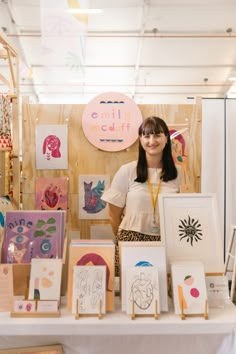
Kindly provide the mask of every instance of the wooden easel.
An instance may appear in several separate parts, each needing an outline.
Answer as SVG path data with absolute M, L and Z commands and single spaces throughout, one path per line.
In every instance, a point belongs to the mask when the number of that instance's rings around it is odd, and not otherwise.
M 154 314 L 152 315 L 139 314 L 135 314 L 135 303 L 133 299 L 132 304 L 132 308 L 131 319 L 133 320 L 136 318 L 134 317 L 141 316 L 139 317 L 148 316 L 154 316 L 154 318 L 156 321 L 159 317 L 158 312 L 158 302 L 159 301 L 155 300 Z
M 233 303 L 234 293 L 235 295 L 236 268 L 236 226 L 232 224 L 231 229 L 231 238 L 230 238 L 228 250 L 225 265 L 225 270 L 224 275 L 227 275 L 227 273 L 232 273 L 232 278 L 230 294 L 230 298 Z M 232 269 L 229 269 L 229 265 L 231 257 L 233 260 L 233 265 Z
M 199 314 L 185 314 L 184 311 L 184 304 L 182 301 L 181 312 L 180 318 L 183 320 L 187 319 L 186 318 L 186 317 L 190 317 L 203 316 L 206 321 L 209 317 L 208 316 L 208 302 L 209 301 L 205 300 L 205 305 L 204 312 Z
M 76 310 L 74 319 L 77 320 L 81 317 L 79 316 L 98 316 L 98 318 L 99 320 L 103 318 L 102 311 L 102 302 L 101 298 L 99 301 L 98 308 L 98 313 L 96 314 L 89 314 L 79 313 L 79 300 L 77 297 L 76 302 Z

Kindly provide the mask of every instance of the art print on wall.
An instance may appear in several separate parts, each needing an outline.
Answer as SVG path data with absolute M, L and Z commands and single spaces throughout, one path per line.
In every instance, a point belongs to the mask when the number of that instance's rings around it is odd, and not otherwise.
M 106 311 L 106 266 L 74 266 L 73 271 L 73 284 L 72 307 L 72 314 L 78 313 L 81 314 L 97 314 L 101 311 L 104 315 Z M 78 310 L 76 307 L 78 303 Z
M 184 314 L 202 314 L 205 312 L 205 308 L 207 297 L 206 285 L 205 278 L 205 273 L 203 265 L 201 262 L 187 261 L 172 262 L 171 265 L 172 287 L 175 312 L 176 314 L 180 314 L 184 311 Z
M 62 275 L 62 259 L 39 259 L 35 258 L 31 260 L 30 282 L 29 287 L 29 294 L 28 298 L 31 300 L 60 300 L 61 279 Z
M 219 231 L 220 229 L 219 225 L 218 212 L 216 200 L 216 196 L 212 194 L 202 194 L 198 193 L 190 194 L 185 193 L 183 194 L 167 194 L 159 195 L 159 205 L 161 233 L 161 241 L 166 246 L 167 262 L 168 271 L 170 262 L 182 260 L 198 260 L 203 262 L 205 270 L 209 273 L 224 272 L 224 266 L 222 238 Z
M 49 178 L 39 177 L 35 179 L 36 199 L 36 210 L 67 210 L 68 190 L 68 177 Z
M 46 170 L 49 169 L 53 170 L 56 169 L 68 169 L 68 125 L 36 125 L 36 169 L 42 169 Z
M 109 218 L 108 214 L 108 210 L 107 203 L 101 199 L 102 195 L 105 190 L 109 188 L 110 184 L 110 177 L 107 175 L 80 175 L 79 178 L 79 219 L 107 219 Z
M 127 314 L 132 315 L 134 310 L 134 314 L 154 314 L 157 308 L 157 312 L 160 313 L 159 285 L 158 278 L 158 271 L 157 267 L 153 266 L 137 266 L 135 267 L 128 267 L 126 271 L 126 310 Z
M 181 192 L 190 192 L 194 189 L 193 184 L 193 177 L 189 168 L 189 124 L 178 124 L 172 125 L 168 125 L 170 133 L 172 152 L 172 154 L 175 164 L 181 166 L 181 181 L 182 179 L 181 188 Z

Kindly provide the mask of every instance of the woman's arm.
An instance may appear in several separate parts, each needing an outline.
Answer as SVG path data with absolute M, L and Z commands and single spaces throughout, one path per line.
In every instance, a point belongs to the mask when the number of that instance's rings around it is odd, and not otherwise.
M 111 225 L 114 235 L 117 235 L 118 229 L 122 219 L 124 208 L 119 207 L 109 203 L 108 205 L 109 207 L 109 214 Z

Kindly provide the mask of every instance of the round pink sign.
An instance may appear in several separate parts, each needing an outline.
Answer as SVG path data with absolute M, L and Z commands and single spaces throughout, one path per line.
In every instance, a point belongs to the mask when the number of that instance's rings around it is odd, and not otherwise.
M 138 139 L 138 129 L 143 120 L 141 112 L 138 106 L 128 97 L 120 93 L 112 92 L 108 92 L 97 96 L 87 104 L 84 110 L 82 118 L 82 128 L 85 135 L 89 142 L 101 150 L 110 151 L 119 151 L 129 147 Z

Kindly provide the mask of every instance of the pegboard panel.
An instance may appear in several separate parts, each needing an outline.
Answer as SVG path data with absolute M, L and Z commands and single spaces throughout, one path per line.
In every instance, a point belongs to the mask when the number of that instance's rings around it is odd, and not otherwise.
M 79 220 L 78 215 L 78 179 L 80 174 L 110 175 L 111 179 L 119 167 L 123 164 L 137 159 L 138 147 L 138 142 L 136 142 L 128 149 L 117 152 L 110 152 L 102 151 L 90 144 L 83 133 L 82 126 L 82 115 L 85 105 L 43 105 L 23 103 L 22 110 L 22 135 L 23 137 L 22 148 L 23 157 L 22 162 L 22 201 L 23 209 L 35 209 L 35 181 L 36 177 L 56 177 L 67 176 L 69 181 L 68 208 L 68 230 L 80 230 L 81 238 L 90 238 L 90 224 L 109 223 L 109 220 Z M 201 160 L 201 104 L 195 105 L 139 105 L 144 119 L 145 118 L 152 115 L 157 115 L 166 120 L 168 125 L 183 124 L 188 127 L 188 173 L 190 177 L 191 184 L 187 186 L 186 192 L 200 192 Z M 53 125 L 68 124 L 68 170 L 36 170 L 35 132 L 37 124 L 44 125 Z

